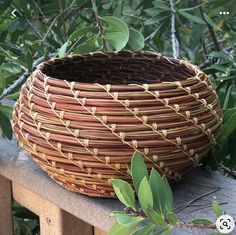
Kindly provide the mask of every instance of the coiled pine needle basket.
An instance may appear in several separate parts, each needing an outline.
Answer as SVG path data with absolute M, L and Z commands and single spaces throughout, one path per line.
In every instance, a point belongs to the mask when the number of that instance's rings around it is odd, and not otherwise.
M 36 70 L 22 87 L 20 98 L 16 103 L 13 114 L 13 128 L 22 147 L 31 154 L 33 158 L 49 175 L 53 179 L 61 185 L 73 191 L 92 196 L 107 197 L 115 197 L 110 181 L 113 177 L 131 181 L 127 170 L 134 152 L 138 151 L 142 154 L 149 168 L 155 167 L 161 174 L 165 174 L 170 180 L 178 180 L 195 166 L 207 154 L 214 144 L 216 135 L 222 120 L 222 112 L 217 95 L 206 75 L 195 66 L 188 62 L 166 57 L 154 52 L 131 52 L 109 53 L 96 52 L 82 55 L 75 55 L 59 59 L 51 59 L 39 65 Z

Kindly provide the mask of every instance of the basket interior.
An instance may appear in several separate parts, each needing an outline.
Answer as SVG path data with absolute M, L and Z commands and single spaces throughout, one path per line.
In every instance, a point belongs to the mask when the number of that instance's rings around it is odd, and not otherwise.
M 147 83 L 154 83 L 178 81 L 187 79 L 187 78 L 195 76 L 195 72 L 184 65 L 179 63 L 179 61 L 174 59 L 165 57 L 157 58 L 157 56 L 136 53 L 134 57 L 127 53 L 112 54 L 99 54 L 92 55 L 74 56 L 61 59 L 55 59 L 44 64 L 41 71 L 46 75 L 55 78 L 70 81 L 89 83 L 110 84 L 130 84 L 134 83 L 138 84 Z

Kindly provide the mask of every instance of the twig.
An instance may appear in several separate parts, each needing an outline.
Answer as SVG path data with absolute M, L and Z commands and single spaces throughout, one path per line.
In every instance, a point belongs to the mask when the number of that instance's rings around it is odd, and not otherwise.
M 40 13 L 44 18 L 45 16 L 42 10 L 38 4 L 35 0 L 33 0 L 33 2 L 38 10 L 39 10 Z
M 84 36 L 79 37 L 72 45 L 68 50 L 67 53 L 68 54 L 72 53 L 71 52 L 74 48 L 80 41 L 83 37 Z
M 176 227 L 186 228 L 193 229 L 193 228 L 200 229 L 216 229 L 216 224 L 198 224 L 188 223 L 180 222 L 173 226 Z M 126 207 L 124 210 L 126 213 L 132 216 L 140 216 L 144 218 L 147 218 L 146 214 L 142 211 L 134 211 L 132 208 Z M 236 220 L 234 220 L 235 225 L 236 224 Z M 167 223 L 170 223 L 168 222 L 170 221 L 166 220 Z M 222 202 L 221 204 L 223 204 Z
M 185 223 L 180 223 L 176 225 L 176 227 L 189 228 L 205 229 L 216 229 L 216 224 L 201 224 Z M 234 220 L 235 225 L 236 224 L 236 220 Z
M 175 211 L 176 213 L 184 209 L 194 202 L 200 199 L 213 193 L 220 190 L 222 188 L 218 188 L 214 189 L 208 192 L 202 194 L 198 196 L 190 201 L 186 203 L 181 206 L 174 209 L 174 213 Z
M 71 11 L 76 9 L 80 9 L 79 5 L 78 7 L 74 8 L 68 8 L 61 12 L 56 16 L 55 17 L 49 26 L 47 31 L 44 36 L 42 40 L 43 42 L 47 39 L 48 35 L 50 32 L 52 28 L 58 19 L 65 14 L 70 12 Z
M 199 68 L 202 69 L 210 65 L 215 63 L 215 59 L 214 61 L 213 57 L 208 57 L 203 63 L 199 65 Z
M 236 179 L 236 171 L 234 171 L 230 169 L 221 163 L 219 164 L 222 169 L 228 173 L 234 178 Z
M 207 205 L 201 206 L 193 210 L 187 212 L 190 213 L 200 210 L 208 208 L 212 206 L 212 204 Z M 219 205 L 224 205 L 229 203 L 226 202 L 221 202 L 223 203 L 219 203 Z
M 2 94 L 0 96 L 0 100 L 4 98 L 4 97 L 8 95 L 17 87 L 24 81 L 27 79 L 30 74 L 30 72 L 27 68 L 22 75 L 16 80 L 15 79 L 14 83 L 4 90 Z M 46 58 L 47 57 L 43 56 L 34 61 L 32 68 L 33 71 L 37 66 L 39 64 L 45 60 Z M 48 57 L 52 57 L 56 55 L 57 54 L 52 53 L 51 55 L 50 53 Z
M 173 0 L 169 0 L 171 8 L 171 30 L 172 46 L 173 52 L 173 56 L 176 60 L 179 56 L 179 43 L 176 36 L 175 20 L 176 18 L 176 11 L 174 5 Z
M 30 21 L 30 19 L 29 21 L 26 17 L 25 19 L 28 24 L 37 35 L 38 35 L 42 40 L 43 36 L 39 31 Z
M 99 33 L 102 39 L 103 45 L 103 50 L 106 51 L 107 51 L 107 48 L 105 39 L 103 38 L 104 34 L 103 26 L 100 18 L 96 4 L 96 0 L 91 0 L 92 5 L 94 13 L 95 13 L 96 22 L 97 22 L 99 30 Z
M 201 186 L 199 187 L 204 187 L 212 189 L 214 189 L 218 187 L 215 185 L 210 185 L 198 183 L 195 183 L 187 181 L 186 183 L 190 185 Z

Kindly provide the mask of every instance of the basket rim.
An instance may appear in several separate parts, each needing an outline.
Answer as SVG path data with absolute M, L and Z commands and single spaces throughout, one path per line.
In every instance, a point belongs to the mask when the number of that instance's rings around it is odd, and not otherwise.
M 58 78 L 54 76 L 49 76 L 42 71 L 45 65 L 51 65 L 59 61 L 70 61 L 75 59 L 84 58 L 82 59 L 88 58 L 92 58 L 97 56 L 101 56 L 105 58 L 111 59 L 117 56 L 120 57 L 130 56 L 130 58 L 134 58 L 137 56 L 142 56 L 146 58 L 161 60 L 165 60 L 170 64 L 184 66 L 195 74 L 195 76 L 189 77 L 182 80 L 176 81 L 164 81 L 153 83 L 147 83 L 150 88 L 158 88 L 162 86 L 172 87 L 176 87 L 176 84 L 180 84 L 185 85 L 185 84 L 197 79 L 199 80 L 203 75 L 203 77 L 207 76 L 199 67 L 186 60 L 176 59 L 172 57 L 163 55 L 161 53 L 152 51 L 144 51 L 136 52 L 125 50 L 127 51 L 120 51 L 106 52 L 98 51 L 86 53 L 78 54 L 72 54 L 64 57 L 58 58 L 52 58 L 37 65 L 36 69 L 33 76 L 38 75 L 41 77 L 45 78 L 50 82 L 55 82 L 63 86 L 65 81 L 72 84 L 83 86 L 88 86 L 87 85 L 96 87 L 102 83 L 95 82 L 87 82 L 71 81 L 63 79 Z M 116 89 L 121 89 L 125 87 L 129 88 L 138 83 L 130 83 L 122 84 L 118 83 L 116 84 L 112 84 L 111 86 Z M 109 82 L 104 84 L 107 86 L 110 86 Z

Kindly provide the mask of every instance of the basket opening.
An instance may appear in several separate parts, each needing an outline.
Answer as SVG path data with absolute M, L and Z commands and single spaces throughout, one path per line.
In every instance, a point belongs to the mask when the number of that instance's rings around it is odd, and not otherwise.
M 114 84 L 130 84 L 134 83 L 138 84 L 147 83 L 155 83 L 176 81 L 180 81 L 195 76 L 195 71 L 182 64 L 180 64 L 178 60 L 164 57 L 158 58 L 152 54 L 136 54 L 131 57 L 131 54 L 124 53 L 114 54 L 100 54 L 77 56 L 68 57 L 61 59 L 56 59 L 46 62 L 41 69 L 44 74 L 51 77 L 64 80 L 87 83 Z

